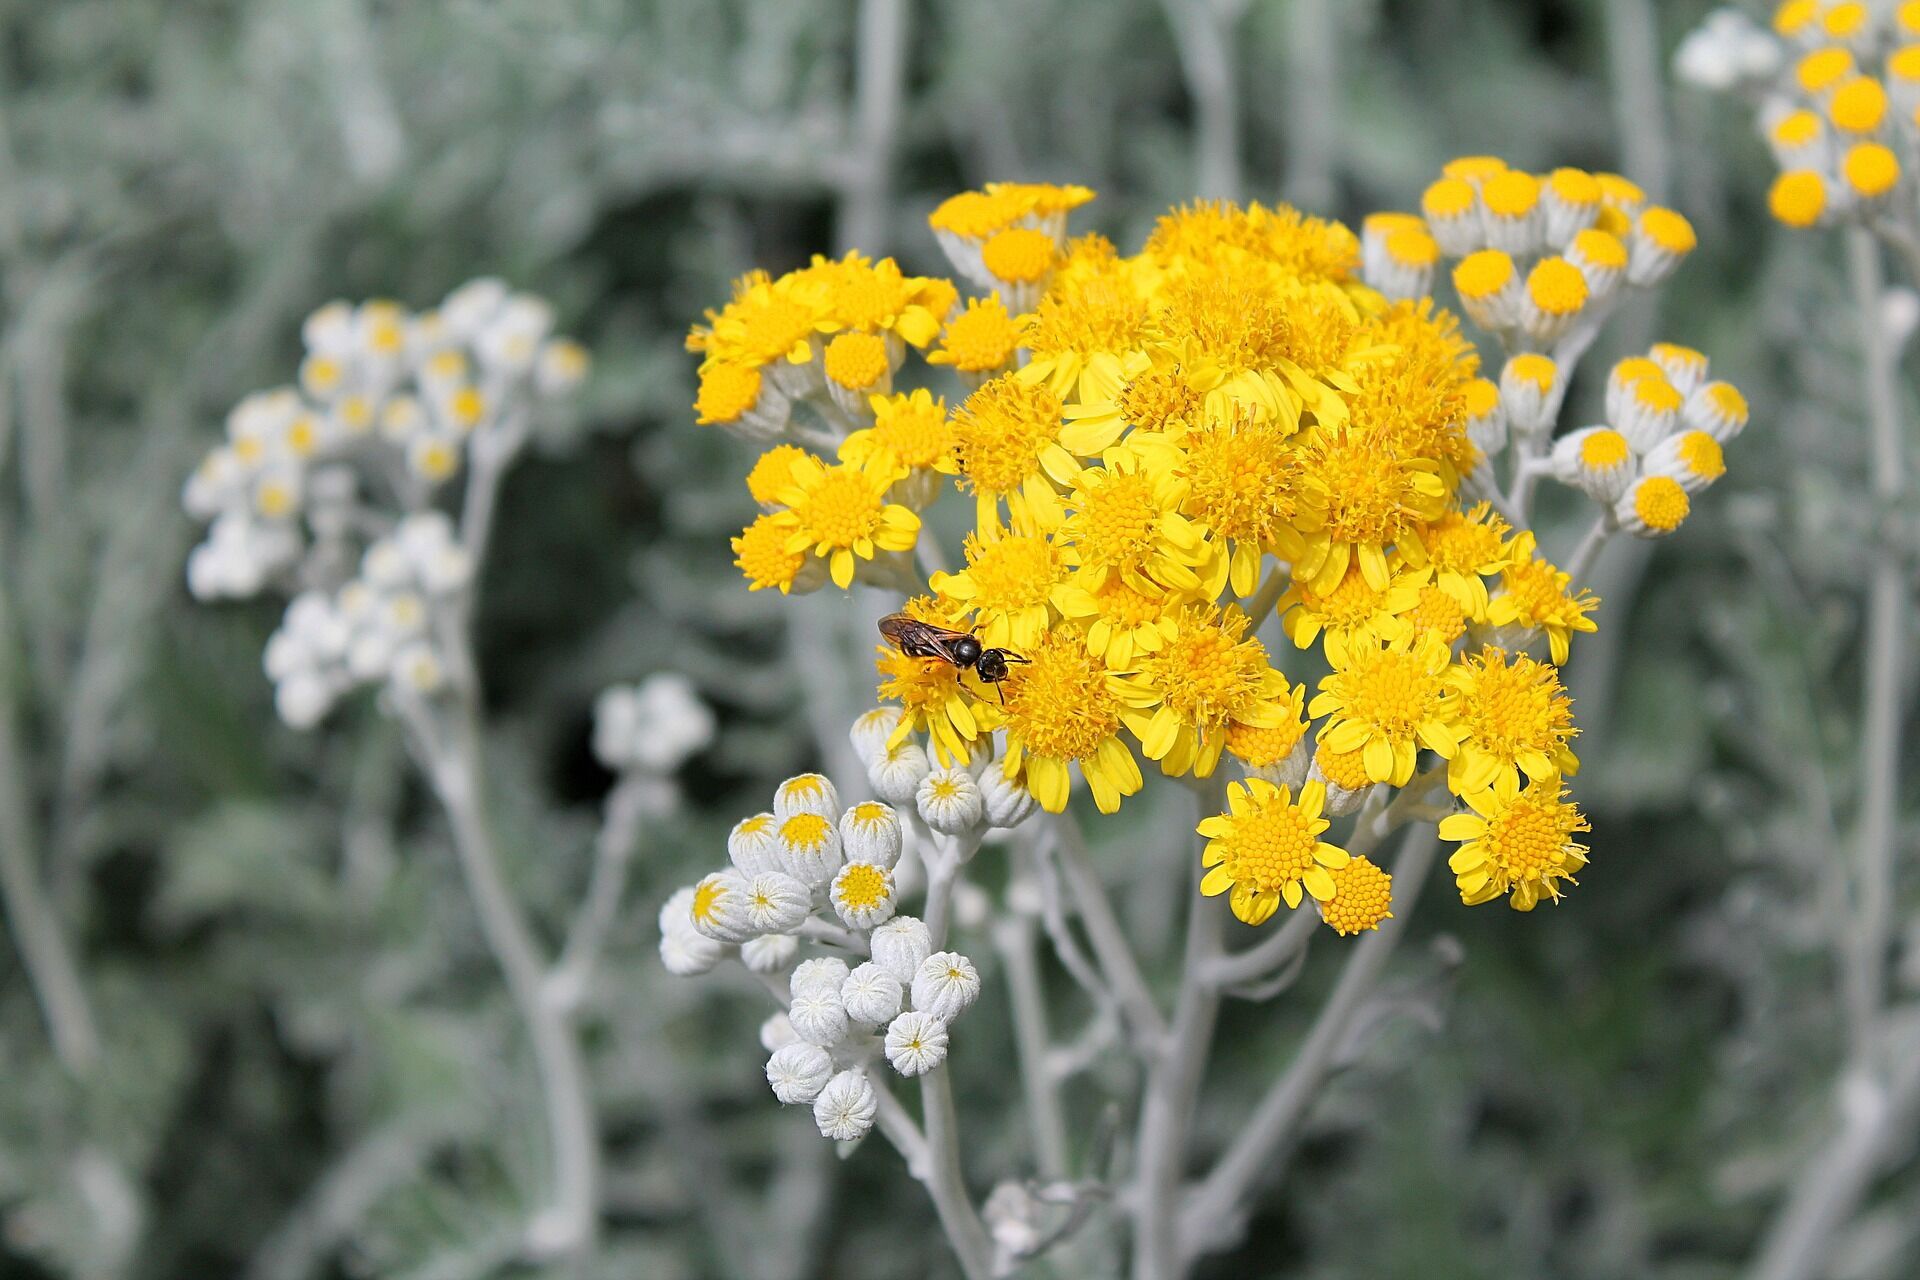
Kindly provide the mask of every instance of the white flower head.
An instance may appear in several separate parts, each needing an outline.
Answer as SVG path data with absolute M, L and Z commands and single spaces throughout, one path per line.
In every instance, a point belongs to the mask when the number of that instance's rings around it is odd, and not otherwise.
M 823 1047 L 832 1047 L 846 1037 L 849 1024 L 848 1015 L 836 988 L 819 987 L 794 996 L 788 1011 L 789 1019 L 801 1040 Z
M 823 775 L 809 772 L 787 779 L 776 791 L 773 807 L 775 816 L 784 820 L 798 814 L 814 814 L 833 820 L 839 816 L 840 808 L 837 793 L 831 781 Z
M 763 934 L 781 934 L 798 927 L 811 911 L 811 893 L 807 886 L 784 873 L 773 871 L 752 876 L 748 884 L 747 925 L 753 932 Z
M 826 1050 L 813 1044 L 795 1042 L 774 1050 L 766 1065 L 765 1072 L 769 1084 L 778 1101 L 786 1105 L 812 1102 L 818 1097 L 833 1074 L 832 1060 Z
M 916 802 L 920 815 L 930 828 L 943 834 L 957 835 L 969 832 L 980 823 L 984 815 L 985 805 L 978 785 L 967 768 L 934 769 L 921 781 L 916 791 Z
M 331 709 L 335 699 L 335 687 L 317 672 L 302 670 L 291 672 L 275 685 L 275 710 L 290 728 L 305 730 L 314 727 Z
M 901 1013 L 888 1025 L 884 1042 L 884 1050 L 888 1061 L 900 1075 L 907 1077 L 915 1077 L 937 1068 L 946 1060 L 949 1044 L 948 1024 L 944 1020 L 924 1011 L 916 1009 Z
M 1508 359 L 1502 370 L 1499 382 L 1502 402 L 1511 431 L 1523 437 L 1544 435 L 1552 430 L 1551 412 L 1564 376 L 1552 359 L 1538 354 L 1524 353 Z
M 781 1011 L 771 1015 L 762 1022 L 758 1034 L 759 1042 L 768 1053 L 772 1053 L 785 1046 L 799 1041 L 785 1012 Z
M 852 1141 L 863 1137 L 872 1129 L 877 1109 L 877 1099 L 874 1088 L 863 1071 L 847 1070 L 833 1076 L 814 1101 L 814 1118 L 822 1136 L 837 1141 Z
M 668 971 L 676 976 L 692 976 L 710 970 L 725 953 L 721 944 L 699 933 L 695 928 L 691 912 L 697 891 L 691 886 L 676 891 L 661 907 L 658 917 L 661 959 Z
M 997 761 L 985 770 L 979 781 L 988 826 L 1004 829 L 1016 827 L 1028 819 L 1036 809 L 1037 803 L 1022 781 L 1008 775 L 1004 761 Z
M 1675 74 L 1682 81 L 1710 91 L 1726 91 L 1743 82 L 1766 80 L 1777 71 L 1783 56 L 1779 42 L 1743 12 L 1729 7 L 1717 9 L 1683 39 L 1672 60 Z
M 923 921 L 915 917 L 901 915 L 873 929 L 870 940 L 873 962 L 886 969 L 903 983 L 911 983 L 922 964 L 932 952 L 930 931 Z
M 839 834 L 831 818 L 813 812 L 800 812 L 784 819 L 777 829 L 777 853 L 782 870 L 812 888 L 821 888 L 829 883 L 844 861 Z
M 749 940 L 740 947 L 741 960 L 749 970 L 756 973 L 777 973 L 789 964 L 797 953 L 799 945 L 798 939 L 790 933 L 770 933 Z
M 564 395 L 576 390 L 584 380 L 590 368 L 591 361 L 586 349 L 576 342 L 565 338 L 549 340 L 540 348 L 535 369 L 535 387 L 542 396 L 553 397 Z
M 608 768 L 618 771 L 637 768 L 653 772 L 669 772 L 712 742 L 717 727 L 713 712 L 699 696 L 690 680 L 675 671 L 652 674 L 636 686 L 613 686 L 603 691 L 596 700 L 593 744 L 596 755 Z
M 914 805 L 921 781 L 928 776 L 931 766 L 925 750 L 917 743 L 909 739 L 890 746 L 884 746 L 868 763 L 868 779 L 876 794 L 883 800 L 897 807 Z
M 1685 399 L 1666 377 L 1654 373 L 1634 378 L 1630 374 L 1610 380 L 1607 398 L 1609 423 L 1625 437 L 1637 453 L 1645 454 L 1676 429 Z
M 416 641 L 400 649 L 395 655 L 391 665 L 393 678 L 415 693 L 430 694 L 440 689 L 445 679 L 445 669 L 434 646 L 424 641 Z
M 742 819 L 730 832 L 727 843 L 728 854 L 735 867 L 749 876 L 781 869 L 776 820 L 771 813 L 762 813 Z
M 846 962 L 836 957 L 817 957 L 803 962 L 796 967 L 790 979 L 790 995 L 796 1000 L 803 996 L 823 992 L 838 992 L 850 973 Z
M 1635 462 L 1632 450 L 1625 437 L 1609 427 L 1595 426 L 1575 431 L 1555 441 L 1550 456 L 1554 477 L 1564 484 L 1579 490 L 1597 502 L 1610 504 L 1618 499 L 1634 476 Z
M 888 869 L 873 863 L 855 862 L 846 864 L 836 875 L 831 884 L 830 899 L 837 914 L 851 928 L 865 930 L 888 921 L 895 909 L 895 888 L 892 874 Z
M 439 309 L 442 321 L 448 333 L 463 340 L 471 340 L 497 315 L 509 296 L 508 286 L 498 278 L 484 277 L 467 282 L 446 296 Z
M 695 929 L 704 936 L 722 943 L 737 944 L 745 941 L 756 933 L 749 922 L 750 882 L 737 871 L 730 868 L 705 876 L 694 888 L 690 912 Z
M 841 987 L 842 1003 L 852 1021 L 868 1027 L 875 1027 L 887 1023 L 899 1013 L 905 1000 L 905 987 L 902 981 L 881 965 L 868 961 L 853 969 Z
M 844 855 L 850 863 L 867 863 L 891 870 L 897 862 L 902 849 L 903 831 L 897 812 L 885 803 L 870 801 L 854 805 L 841 816 L 839 830 Z
M 864 764 L 871 765 L 875 757 L 884 752 L 890 738 L 902 717 L 901 709 L 891 706 L 878 706 L 858 717 L 849 732 L 850 741 Z
M 945 951 L 932 953 L 921 963 L 911 982 L 912 1007 L 949 1023 L 972 1005 L 979 995 L 981 983 L 977 970 L 968 958 L 958 952 Z

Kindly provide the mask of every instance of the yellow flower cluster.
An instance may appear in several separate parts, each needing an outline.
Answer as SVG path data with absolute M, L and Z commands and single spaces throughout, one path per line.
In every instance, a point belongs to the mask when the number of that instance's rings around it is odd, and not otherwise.
M 1787 0 L 1776 9 L 1772 26 L 1787 50 L 1782 73 L 1760 121 L 1781 170 L 1768 195 L 1772 215 L 1787 226 L 1802 227 L 1873 212 L 1894 192 L 1902 177 L 1901 155 L 1910 153 L 1920 129 L 1920 4 L 1871 5 L 1853 0 Z
M 1540 179 L 1478 158 L 1453 164 L 1415 215 L 1370 218 L 1363 235 L 1290 209 L 1202 202 L 1168 211 L 1131 256 L 1098 234 L 1069 239 L 1065 215 L 1092 196 L 1084 188 L 1002 183 L 944 201 L 930 223 L 958 273 L 980 296 L 856 257 L 748 281 L 689 343 L 703 354 L 700 417 L 762 442 L 783 431 L 817 444 L 790 416 L 802 401 L 819 410 L 835 461 L 785 443 L 766 451 L 747 481 L 764 512 L 733 544 L 751 587 L 796 591 L 858 579 L 897 586 L 925 509 L 950 482 L 972 500 L 963 563 L 949 570 L 917 560 L 907 614 L 1015 656 L 1003 679 L 988 685 L 975 668 L 878 647 L 879 696 L 903 707 L 887 750 L 909 753 L 918 734 L 943 764 L 993 758 L 1050 813 L 1065 809 L 1076 771 L 1104 814 L 1143 788 L 1142 758 L 1172 777 L 1210 778 L 1227 756 L 1239 774 L 1225 812 L 1205 819 L 1204 887 L 1251 924 L 1310 897 L 1343 934 L 1374 927 L 1390 913 L 1390 875 L 1321 837 L 1331 822 L 1423 776 L 1469 806 L 1443 829 L 1462 844 L 1452 863 L 1463 899 L 1532 908 L 1585 863 L 1572 834 L 1586 827 L 1561 786 L 1576 769 L 1570 704 L 1557 670 L 1596 604 L 1490 501 L 1474 425 L 1526 397 L 1479 377 L 1479 357 L 1452 315 L 1424 295 L 1443 253 L 1516 274 L 1505 302 L 1514 324 L 1536 338 L 1578 316 L 1604 270 L 1635 284 L 1659 279 L 1693 243 L 1680 215 L 1648 207 L 1624 180 L 1563 169 Z M 1283 635 L 1327 669 L 1312 697 L 1255 632 L 1277 608 Z M 959 377 L 955 403 L 892 385 L 908 349 Z M 874 338 L 871 369 L 835 349 L 852 337 Z M 1538 258 L 1523 288 L 1515 261 Z

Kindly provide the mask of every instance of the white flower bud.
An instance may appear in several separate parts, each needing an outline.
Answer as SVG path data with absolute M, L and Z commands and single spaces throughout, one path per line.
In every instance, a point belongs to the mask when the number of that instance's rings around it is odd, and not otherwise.
M 943 1020 L 921 1010 L 910 1010 L 893 1019 L 886 1031 L 884 1049 L 888 1061 L 900 1075 L 907 1077 L 916 1077 L 938 1067 L 946 1060 L 949 1044 L 948 1024 Z
M 922 962 L 926 960 L 932 950 L 930 932 L 922 920 L 903 914 L 875 928 L 870 939 L 873 962 L 878 964 L 904 983 L 911 983 Z
M 852 971 L 841 987 L 842 1004 L 853 1021 L 869 1027 L 875 1027 L 887 1023 L 900 1012 L 905 998 L 904 983 L 883 967 L 869 960 Z
M 705 936 L 719 942 L 733 944 L 743 943 L 756 932 L 749 923 L 749 881 L 738 872 L 731 868 L 708 875 L 695 885 L 690 912 L 695 929 Z
M 819 957 L 799 963 L 790 979 L 789 990 L 792 998 L 824 992 L 838 992 L 850 973 L 846 962 L 836 957 Z
M 1510 358 L 1503 367 L 1499 383 L 1501 400 L 1511 431 L 1523 437 L 1546 435 L 1551 431 L 1550 408 L 1556 399 L 1563 375 L 1553 360 L 1540 354 L 1524 353 Z
M 776 791 L 773 809 L 776 818 L 785 819 L 801 813 L 817 814 L 831 821 L 838 817 L 840 809 L 837 793 L 831 781 L 824 776 L 816 773 L 796 775 L 783 782 Z
M 851 863 L 868 863 L 890 870 L 897 862 L 901 852 L 903 840 L 902 828 L 896 811 L 887 804 L 869 801 L 854 805 L 841 816 L 839 829 L 844 855 Z
M 822 1048 L 808 1043 L 791 1043 L 774 1051 L 766 1064 L 765 1074 L 775 1096 L 783 1104 L 810 1103 L 819 1096 L 834 1073 L 830 1055 Z
M 978 997 L 982 983 L 976 969 L 968 958 L 958 952 L 944 951 L 931 954 L 921 963 L 912 980 L 911 999 L 912 1007 L 949 1023 L 967 1009 Z
M 865 930 L 885 922 L 893 915 L 895 908 L 895 889 L 892 873 L 885 868 L 871 863 L 849 863 L 838 872 L 831 884 L 830 900 L 837 914 L 851 928 Z
M 777 830 L 777 852 L 781 869 L 810 888 L 821 888 L 829 883 L 844 861 L 839 835 L 831 818 L 813 812 L 800 812 L 783 819 Z
M 740 951 L 742 961 L 750 971 L 758 973 L 774 973 L 784 968 L 797 953 L 799 944 L 797 938 L 790 934 L 780 933 L 769 933 L 742 944 Z
M 783 1010 L 771 1015 L 762 1022 L 759 1031 L 759 1042 L 768 1053 L 772 1053 L 789 1044 L 800 1043 L 786 1014 Z
M 868 779 L 876 794 L 890 805 L 903 806 L 915 804 L 920 783 L 929 773 L 931 765 L 923 748 L 910 739 L 878 752 L 868 763 Z
M 748 888 L 747 926 L 753 933 L 772 934 L 784 933 L 796 928 L 811 913 L 811 891 L 796 879 L 779 872 L 765 872 L 751 878 Z
M 728 855 L 735 867 L 748 876 L 782 870 L 777 833 L 777 821 L 771 813 L 761 813 L 741 820 L 730 832 L 727 843 Z
M 921 781 L 916 794 L 916 802 L 920 815 L 930 828 L 943 834 L 956 835 L 969 832 L 980 823 L 984 815 L 984 800 L 971 773 L 962 767 L 933 770 Z
M 788 1015 L 797 1035 L 806 1042 L 830 1048 L 844 1039 L 848 1029 L 848 1016 L 837 989 L 817 988 L 795 997 L 789 1008 Z
M 854 723 L 849 733 L 851 743 L 864 764 L 872 765 L 874 759 L 884 752 L 889 738 L 900 721 L 903 712 L 897 707 L 879 706 L 861 715 Z
M 1628 441 L 1637 453 L 1645 454 L 1675 430 L 1685 401 L 1679 391 L 1664 377 L 1649 375 L 1626 382 L 1626 386 L 1608 396 L 1608 407 L 1611 423 Z
M 1595 426 L 1573 432 L 1555 442 L 1550 457 L 1554 476 L 1562 483 L 1579 490 L 1598 502 L 1611 505 L 1624 492 L 1634 475 L 1634 455 L 1625 437 L 1609 427 Z
M 698 934 L 682 935 L 663 935 L 657 948 L 664 968 L 675 977 L 691 977 L 710 971 L 724 953 L 721 945 Z
M 310 729 L 320 721 L 331 707 L 334 697 L 332 688 L 324 678 L 312 671 L 297 671 L 278 682 L 275 688 L 275 707 L 282 720 L 290 727 L 299 730 Z
M 1005 829 L 1016 827 L 1028 819 L 1038 806 L 1023 782 L 1007 775 L 1004 760 L 989 765 L 980 779 L 979 786 L 983 798 L 986 821 L 991 827 Z
M 814 1102 L 814 1118 L 822 1136 L 837 1141 L 852 1141 L 863 1137 L 872 1129 L 877 1109 L 877 1098 L 872 1085 L 863 1071 L 849 1070 L 835 1075 L 826 1085 Z

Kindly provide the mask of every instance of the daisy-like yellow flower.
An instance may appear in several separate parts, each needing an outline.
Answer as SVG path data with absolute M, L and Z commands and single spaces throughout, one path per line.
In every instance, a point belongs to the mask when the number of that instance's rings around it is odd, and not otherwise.
M 976 523 L 980 528 L 999 523 L 999 501 L 1019 494 L 1032 512 L 1045 517 L 1058 509 L 1058 495 L 1053 482 L 1067 483 L 1079 469 L 1079 464 L 1061 442 L 1061 401 L 1047 386 L 1010 374 L 989 380 L 968 396 L 952 417 L 952 428 L 959 471 L 976 497 Z
M 1141 433 L 1164 436 L 1177 441 L 1202 417 L 1204 396 L 1177 366 L 1158 367 L 1149 355 L 1135 351 L 1124 356 L 1094 355 L 1081 379 L 1081 399 L 1064 410 L 1072 425 L 1070 429 L 1109 443 L 1129 429 Z
M 1076 240 L 1032 313 L 1024 318 L 1020 345 L 1030 354 L 1021 376 L 1043 383 L 1062 399 L 1085 399 L 1081 381 L 1093 358 L 1102 354 L 1118 357 L 1148 350 L 1159 332 L 1149 303 L 1136 284 L 1133 268 L 1115 257 L 1111 245 L 1096 239 Z
M 1349 854 L 1337 846 L 1318 838 L 1331 824 L 1322 815 L 1326 791 L 1319 782 L 1305 782 L 1296 801 L 1289 788 L 1254 779 L 1228 787 L 1228 812 L 1203 819 L 1195 829 L 1208 840 L 1201 859 L 1208 870 L 1199 887 L 1207 897 L 1227 893 L 1234 916 L 1250 925 L 1262 925 L 1274 915 L 1283 900 L 1293 909 L 1309 894 L 1322 903 L 1336 896 L 1333 872 L 1348 865 Z
M 1380 922 L 1391 917 L 1391 874 L 1363 855 L 1354 855 L 1345 866 L 1330 873 L 1334 882 L 1334 896 L 1319 904 L 1323 919 L 1338 935 L 1349 936 L 1365 930 L 1376 930 Z
M 780 494 L 792 486 L 794 482 L 793 469 L 796 462 L 803 458 L 820 461 L 806 450 L 791 444 L 780 444 L 764 452 L 749 471 L 746 478 L 747 487 L 755 502 L 770 509 L 779 506 Z
M 1439 823 L 1440 837 L 1461 844 L 1448 861 L 1465 905 L 1478 905 L 1508 894 L 1513 909 L 1530 912 L 1542 897 L 1558 900 L 1561 882 L 1573 883 L 1573 876 L 1587 864 L 1587 848 L 1573 838 L 1590 827 L 1575 805 L 1565 799 L 1563 784 L 1558 777 L 1528 782 L 1524 789 L 1511 774 L 1502 774 L 1490 788 L 1463 795 L 1472 812 L 1451 815 Z
M 824 296 L 817 283 L 792 275 L 775 282 L 765 271 L 753 271 L 736 282 L 732 300 L 719 311 L 707 311 L 708 325 L 693 327 L 685 343 L 688 350 L 705 354 L 706 363 L 726 363 L 753 369 L 783 361 L 795 365 L 808 363 L 813 357 L 812 339 L 823 314 Z
M 1428 634 L 1391 641 L 1349 644 L 1331 674 L 1323 678 L 1308 711 L 1313 718 L 1327 717 L 1320 740 L 1333 753 L 1361 751 L 1366 774 L 1371 781 L 1403 786 L 1411 779 L 1420 747 L 1425 746 L 1450 759 L 1459 739 L 1445 675 L 1451 660 L 1447 645 Z
M 1305 509 L 1300 520 L 1307 547 L 1295 565 L 1296 575 L 1306 577 L 1319 591 L 1332 591 L 1344 577 L 1349 564 L 1357 563 L 1370 584 L 1381 590 L 1390 582 L 1387 553 L 1393 548 L 1415 566 L 1426 562 L 1421 525 L 1442 515 L 1448 492 L 1435 460 L 1408 455 L 1392 431 L 1379 427 L 1364 428 L 1357 424 L 1331 432 L 1317 432 L 1302 454 Z
M 1502 593 L 1490 600 L 1485 617 L 1496 627 L 1513 627 L 1544 632 L 1549 640 L 1553 663 L 1564 664 L 1569 656 L 1571 633 L 1597 631 L 1597 624 L 1587 616 L 1601 602 L 1584 588 L 1570 592 L 1570 576 L 1538 556 L 1535 535 L 1530 531 L 1519 534 L 1512 542 L 1510 563 L 1501 572 Z
M 1020 341 L 1019 326 L 996 295 L 982 299 L 969 299 L 964 310 L 949 321 L 937 349 L 927 355 L 927 364 L 948 366 L 972 385 L 1011 367 Z
M 1242 599 L 1254 593 L 1263 557 L 1269 554 L 1292 562 L 1304 552 L 1304 544 L 1294 524 L 1298 511 L 1298 484 L 1302 466 L 1297 437 L 1280 418 L 1261 419 L 1243 410 L 1224 420 L 1207 415 L 1180 436 L 1176 469 L 1187 485 L 1183 512 L 1206 526 L 1225 545 L 1224 580 L 1208 582 L 1209 593 L 1216 596 L 1226 584 Z
M 793 591 L 810 559 L 805 552 L 787 550 L 791 529 L 772 514 L 762 514 L 732 539 L 730 545 L 735 554 L 734 563 L 744 574 L 752 591 L 776 587 L 785 595 Z
M 1051 602 L 1054 591 L 1065 582 L 1067 571 L 1062 551 L 1027 519 L 1017 519 L 1011 531 L 996 525 L 968 535 L 965 546 L 967 564 L 963 572 L 933 574 L 931 589 L 969 615 L 983 645 L 1021 651 L 1035 643 L 1052 619 Z
M 959 471 L 945 401 L 920 388 L 914 392 L 872 397 L 869 403 L 874 415 L 874 425 L 851 433 L 839 446 L 838 455 L 842 462 L 864 466 L 872 464 L 884 469 L 921 471 L 952 475 Z
M 822 307 L 816 328 L 823 332 L 842 330 L 892 335 L 917 348 L 924 348 L 936 337 L 958 297 L 952 282 L 934 277 L 907 277 L 891 258 L 874 261 L 856 252 L 837 261 L 816 256 L 808 273 L 819 284 Z
M 1217 553 L 1202 528 L 1179 514 L 1187 492 L 1167 457 L 1119 445 L 1105 453 L 1103 466 L 1086 468 L 1073 476 L 1066 502 L 1069 511 L 1055 535 L 1067 549 L 1067 564 L 1088 571 L 1087 589 L 1096 590 L 1116 576 L 1144 595 L 1200 591 L 1209 559 Z
M 790 484 L 776 496 L 788 509 L 769 518 L 788 530 L 787 552 L 809 552 L 828 561 L 832 581 L 844 590 L 853 582 L 857 560 L 872 560 L 877 551 L 910 551 L 916 545 L 921 519 L 905 506 L 887 501 L 888 490 L 901 473 L 887 467 L 844 464 L 828 466 L 810 455 L 793 461 Z
M 1271 667 L 1263 644 L 1247 635 L 1248 618 L 1236 607 L 1223 610 L 1210 606 L 1187 606 L 1160 619 L 1161 645 L 1137 658 L 1138 671 L 1129 682 L 1140 694 L 1139 704 L 1124 717 L 1148 759 L 1159 761 L 1167 775 L 1210 776 L 1226 744 L 1229 727 L 1237 723 L 1253 728 L 1277 728 L 1286 724 L 1293 705 L 1286 676 Z
M 1225 271 L 1186 276 L 1165 289 L 1160 323 L 1172 352 L 1194 386 L 1206 395 L 1207 409 L 1217 417 L 1232 418 L 1242 406 L 1261 418 L 1278 418 L 1292 428 L 1299 422 L 1303 399 L 1283 373 L 1298 368 L 1290 358 L 1291 323 L 1282 297 L 1257 281 Z
M 1028 790 L 1048 813 L 1063 812 L 1070 793 L 1070 767 L 1078 766 L 1101 813 L 1116 813 L 1123 798 L 1139 791 L 1144 782 L 1135 757 L 1119 736 L 1131 692 L 1074 630 L 1052 630 L 1026 651 L 1027 663 L 1013 667 L 1003 685 L 1007 774 L 1024 778 Z
M 876 648 L 877 695 L 882 702 L 899 702 L 903 713 L 889 734 L 888 746 L 896 746 L 913 733 L 927 733 L 937 759 L 943 766 L 968 761 L 974 743 L 1000 724 L 998 703 L 984 698 L 977 679 L 946 661 L 908 656 L 892 646 L 883 644 Z M 940 609 L 929 597 L 915 597 L 902 606 L 905 612 L 918 619 L 947 629 L 965 629 L 958 618 Z
M 1187 600 L 1197 599 L 1199 594 L 1174 592 L 1148 583 L 1149 591 L 1132 585 L 1120 574 L 1084 568 L 1074 570 L 1052 595 L 1052 603 L 1065 619 L 1082 627 L 1090 650 L 1105 659 L 1113 670 L 1132 671 L 1137 655 L 1158 648 L 1162 638 L 1156 623 L 1168 610 Z
M 1490 503 L 1480 502 L 1467 511 L 1449 510 L 1426 526 L 1421 536 L 1428 563 L 1434 571 L 1434 585 L 1456 600 L 1471 621 L 1485 620 L 1490 600 L 1485 580 L 1501 573 L 1513 562 L 1513 548 L 1507 540 L 1512 530 L 1505 520 L 1493 512 Z
M 1576 774 L 1579 764 L 1568 743 L 1575 734 L 1570 700 L 1561 684 L 1557 668 L 1522 654 L 1514 655 L 1488 645 L 1479 654 L 1466 657 L 1447 673 L 1447 683 L 1455 690 L 1454 711 L 1460 733 L 1459 747 L 1449 762 L 1448 786 L 1457 796 L 1486 789 L 1500 777 L 1522 775 L 1535 780 Z
M 1283 715 L 1278 724 L 1259 726 L 1238 722 L 1229 723 L 1226 738 L 1226 751 L 1250 770 L 1276 769 L 1289 761 L 1305 737 L 1308 727 L 1305 715 L 1305 687 L 1291 682 L 1282 701 Z
M 1323 634 L 1330 661 L 1341 662 L 1348 644 L 1398 639 L 1410 633 L 1411 625 L 1401 617 L 1418 607 L 1421 591 L 1432 571 L 1395 565 L 1384 588 L 1376 589 L 1356 565 L 1351 565 L 1338 586 L 1325 594 L 1315 591 L 1312 584 L 1295 579 L 1276 606 L 1282 612 L 1282 628 L 1298 649 L 1309 649 Z

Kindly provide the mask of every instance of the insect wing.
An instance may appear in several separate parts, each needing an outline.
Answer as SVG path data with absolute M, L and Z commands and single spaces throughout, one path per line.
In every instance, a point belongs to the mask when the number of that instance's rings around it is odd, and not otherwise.
M 923 622 L 908 615 L 896 613 L 880 619 L 878 627 L 883 637 L 908 656 L 938 659 L 957 666 L 963 665 L 952 648 L 956 642 L 967 638 L 967 633 L 954 631 Z

